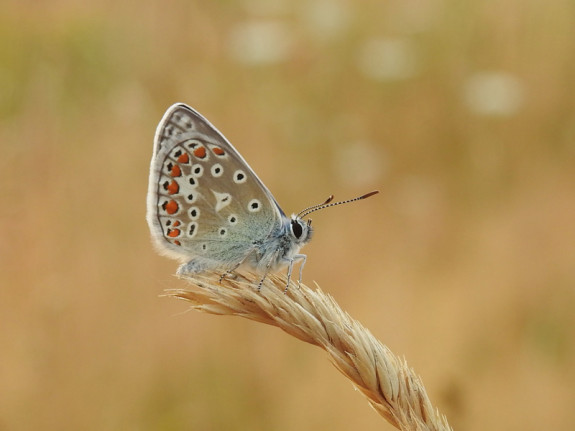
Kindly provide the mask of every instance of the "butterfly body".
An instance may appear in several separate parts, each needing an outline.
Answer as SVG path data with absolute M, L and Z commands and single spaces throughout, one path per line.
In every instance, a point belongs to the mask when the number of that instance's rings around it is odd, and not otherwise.
M 305 260 L 305 255 L 299 254 L 299 250 L 308 242 L 311 240 L 312 232 L 312 228 L 303 221 L 294 216 L 290 219 L 283 215 L 281 225 L 277 225 L 266 239 L 254 242 L 255 250 L 244 260 L 244 265 L 259 272 L 275 271 L 285 266 L 291 266 L 295 260 Z
M 310 224 L 296 216 L 288 218 L 278 205 L 273 196 L 229 141 L 201 115 L 187 105 L 176 104 L 169 108 L 157 128 L 151 165 L 147 204 L 147 219 L 154 243 L 161 253 L 182 261 L 178 273 L 199 273 L 209 271 L 230 272 L 240 267 L 254 270 L 263 274 L 288 266 L 290 274 L 294 261 L 306 259 L 299 251 L 311 238 L 312 230 Z
M 311 226 L 309 226 L 307 236 L 298 238 L 294 236 L 291 226 L 292 221 L 286 217 L 282 222 L 281 226 L 274 227 L 267 237 L 254 239 L 249 247 L 245 245 L 231 245 L 220 253 L 211 257 L 197 256 L 180 266 L 178 270 L 179 274 L 199 273 L 207 271 L 214 271 L 229 272 L 241 268 L 251 270 L 263 274 L 276 271 L 286 266 L 291 267 L 298 259 L 305 262 L 306 256 L 298 252 L 311 238 Z

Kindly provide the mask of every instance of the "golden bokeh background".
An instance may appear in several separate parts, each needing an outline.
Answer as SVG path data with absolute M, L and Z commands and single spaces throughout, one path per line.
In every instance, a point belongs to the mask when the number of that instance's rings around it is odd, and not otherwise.
M 433 403 L 461 430 L 511 430 L 572 429 L 575 418 L 575 7 L 571 1 L 297 0 L 86 2 L 63 0 L 43 2 L 7 0 L 0 5 L 0 430 L 392 430 L 329 363 L 323 352 L 295 340 L 276 329 L 235 318 L 222 318 L 187 311 L 187 304 L 159 297 L 164 289 L 185 285 L 172 276 L 178 264 L 154 253 L 144 218 L 148 170 L 155 128 L 167 106 L 182 101 L 198 109 L 235 144 L 289 214 L 335 194 L 340 200 L 378 188 L 382 193 L 366 201 L 314 214 L 315 238 L 304 250 L 309 255 L 303 281 L 316 282 L 422 376 Z

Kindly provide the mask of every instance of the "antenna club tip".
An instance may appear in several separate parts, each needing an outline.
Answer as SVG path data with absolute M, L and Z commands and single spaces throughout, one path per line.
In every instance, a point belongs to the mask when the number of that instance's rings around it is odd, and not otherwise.
M 368 193 L 361 196 L 360 199 L 365 199 L 379 193 L 379 190 L 375 190 L 373 191 Z

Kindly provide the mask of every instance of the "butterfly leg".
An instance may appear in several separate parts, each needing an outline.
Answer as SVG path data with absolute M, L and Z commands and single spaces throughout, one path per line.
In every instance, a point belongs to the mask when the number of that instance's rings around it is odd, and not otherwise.
M 289 260 L 287 276 L 287 283 L 285 291 L 286 293 L 287 291 L 290 283 L 293 266 L 296 260 L 301 260 L 302 262 L 300 266 L 299 276 L 298 283 L 298 288 L 300 287 L 302 279 L 303 273 L 303 268 L 305 264 L 307 257 L 306 255 L 302 254 L 298 254 L 294 256 L 290 259 Z
M 298 283 L 298 288 L 300 288 L 303 275 L 303 269 L 307 259 L 307 256 L 303 254 L 299 254 L 301 255 L 296 255 L 295 258 L 302 260 L 302 262 L 300 266 L 299 276 Z
M 266 271 L 261 279 L 258 284 L 258 285 L 257 289 L 259 293 L 260 292 L 264 281 L 266 279 L 267 275 L 268 272 Z
M 293 269 L 294 261 L 293 257 L 292 259 L 289 260 L 287 275 L 287 282 L 286 286 L 284 290 L 284 294 L 287 293 L 289 286 L 291 278 L 291 274 Z
M 233 278 L 235 278 L 235 276 L 234 272 L 241 264 L 241 262 L 237 264 L 232 268 L 228 270 L 227 270 L 223 273 L 221 275 L 219 279 L 219 283 L 221 284 L 222 280 L 228 276 L 234 276 Z

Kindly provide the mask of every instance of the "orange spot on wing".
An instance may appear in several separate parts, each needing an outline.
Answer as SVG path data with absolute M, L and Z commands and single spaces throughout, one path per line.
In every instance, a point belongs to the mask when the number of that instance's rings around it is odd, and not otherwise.
M 179 236 L 181 232 L 179 229 L 174 229 L 172 230 L 168 230 L 167 236 L 174 238 Z
M 205 158 L 206 156 L 206 151 L 205 147 L 201 146 L 197 148 L 193 152 L 195 156 L 201 159 Z
M 188 153 L 184 153 L 180 155 L 177 160 L 178 160 L 179 163 L 183 163 L 186 164 L 189 162 L 190 158 Z
M 173 227 L 177 227 L 181 225 L 179 224 L 181 224 L 179 220 L 176 220 L 172 225 Z
M 172 242 L 174 243 L 174 244 L 178 246 L 182 246 L 181 245 L 180 241 L 176 240 Z
M 174 177 L 178 177 L 182 175 L 181 169 L 178 165 L 174 165 L 171 170 L 171 176 Z
M 174 194 L 178 193 L 179 189 L 179 187 L 178 183 L 174 180 L 172 180 L 172 182 L 168 185 L 167 190 L 169 194 Z
M 179 207 L 178 203 L 175 200 L 171 200 L 165 204 L 164 207 L 164 208 L 168 214 L 174 214 L 178 211 Z
M 219 147 L 213 147 L 212 149 L 213 153 L 219 156 L 221 156 L 225 154 L 224 150 Z

